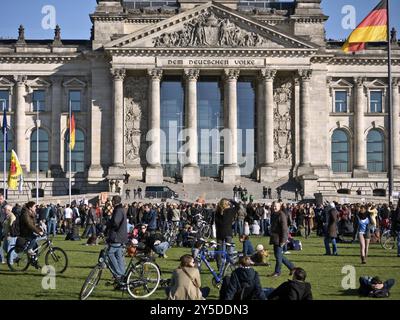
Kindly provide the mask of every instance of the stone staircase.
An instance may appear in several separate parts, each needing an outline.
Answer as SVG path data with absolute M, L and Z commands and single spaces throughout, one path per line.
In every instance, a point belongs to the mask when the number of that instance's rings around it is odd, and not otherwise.
M 162 185 L 170 187 L 173 190 L 178 193 L 180 200 L 189 201 L 194 201 L 200 197 L 204 198 L 208 202 L 216 202 L 223 198 L 232 198 L 234 184 L 224 184 L 219 181 L 212 178 L 201 178 L 200 184 L 190 185 L 192 184 L 175 183 L 175 179 L 166 177 Z M 263 184 L 256 181 L 250 178 L 245 177 L 241 177 L 241 181 L 240 185 L 247 188 L 248 194 L 254 196 L 255 201 L 270 202 L 272 201 L 269 199 L 264 201 L 262 191 L 264 186 L 271 187 L 272 191 L 272 198 L 276 199 L 277 197 L 276 189 L 279 185 L 282 189 L 282 199 L 289 201 L 294 200 L 295 196 L 294 191 L 297 185 L 292 181 L 288 181 L 288 178 L 283 178 L 273 183 Z M 125 199 L 125 194 L 124 190 L 128 187 L 131 191 L 131 200 L 133 200 L 133 189 L 137 189 L 139 185 L 145 191 L 146 184 L 141 181 L 130 179 L 129 185 L 123 185 L 121 194 Z

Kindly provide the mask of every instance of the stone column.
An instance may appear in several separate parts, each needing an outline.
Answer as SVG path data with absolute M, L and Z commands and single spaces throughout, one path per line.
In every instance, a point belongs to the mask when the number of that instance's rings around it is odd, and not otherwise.
M 264 115 L 264 94 L 263 79 L 261 76 L 257 78 L 257 89 L 256 93 L 257 97 L 257 130 L 256 134 L 257 138 L 257 164 L 259 168 L 265 161 L 264 157 L 263 150 L 265 144 L 264 139 L 264 125 L 263 121 Z
M 399 90 L 400 78 L 393 78 L 392 87 L 393 85 L 393 142 L 394 140 L 393 147 L 393 155 L 394 163 L 393 163 L 396 174 L 400 174 L 400 101 Z
M 17 84 L 16 89 L 16 99 L 15 122 L 15 135 L 14 139 L 15 145 L 15 150 L 19 159 L 21 165 L 24 170 L 26 170 L 26 152 L 28 148 L 25 137 L 26 125 L 25 105 L 26 106 L 25 100 L 26 90 L 26 84 L 27 76 L 22 76 L 20 75 L 15 77 L 15 80 Z
M 364 114 L 365 110 L 364 97 L 364 78 L 354 78 L 355 86 L 355 99 L 356 99 L 354 107 L 354 133 L 355 137 L 354 142 L 354 162 L 353 177 L 364 177 L 368 176 L 367 168 L 366 163 L 366 142 L 364 136 Z
M 197 80 L 199 76 L 199 69 L 185 69 L 184 73 L 186 84 L 186 96 L 185 115 L 186 125 L 185 123 L 187 133 L 186 135 L 188 139 L 186 147 L 186 153 L 187 155 L 185 165 L 182 174 L 183 184 L 198 184 L 200 181 L 200 170 L 198 166 L 198 144 L 197 121 Z
M 240 179 L 240 171 L 237 159 L 237 141 L 238 143 L 237 134 L 237 81 L 240 71 L 237 69 L 224 69 L 224 76 L 226 95 L 227 102 L 226 100 L 227 111 L 225 115 L 224 146 L 224 161 L 223 178 L 222 176 L 223 183 L 229 184 L 238 183 Z
M 311 118 L 310 101 L 310 82 L 312 75 L 312 70 L 299 70 L 299 74 L 301 79 L 300 100 L 300 165 L 298 173 L 299 176 L 307 174 L 312 174 L 310 151 L 311 135 L 310 116 Z
M 113 166 L 109 170 L 109 176 L 120 176 L 123 172 L 124 159 L 123 148 L 124 136 L 123 132 L 124 128 L 123 118 L 124 112 L 124 91 L 123 86 L 126 73 L 125 69 L 112 69 L 111 71 L 113 78 L 114 97 L 113 110 L 113 139 L 112 137 L 113 145 Z
M 274 178 L 275 169 L 273 168 L 274 162 L 274 101 L 273 82 L 277 72 L 276 70 L 266 69 L 261 70 L 262 84 L 264 96 L 263 102 L 262 127 L 263 134 L 264 138 L 264 143 L 260 151 L 263 155 L 263 162 L 260 169 L 260 182 L 272 182 Z
M 51 128 L 52 132 L 51 145 L 51 153 L 50 157 L 51 163 L 50 169 L 53 177 L 59 177 L 62 173 L 62 163 L 60 150 L 61 146 L 61 117 L 61 113 L 63 102 L 63 97 L 61 83 L 63 78 L 59 76 L 55 76 L 51 78 L 52 84 L 52 93 L 51 116 Z
M 146 139 L 151 143 L 146 153 L 148 164 L 146 171 L 145 179 L 146 183 L 163 183 L 163 173 L 161 165 L 161 157 L 160 148 L 161 144 L 160 125 L 160 84 L 163 72 L 159 69 L 152 69 L 148 71 L 150 82 L 149 90 L 150 92 L 150 107 L 149 132 Z

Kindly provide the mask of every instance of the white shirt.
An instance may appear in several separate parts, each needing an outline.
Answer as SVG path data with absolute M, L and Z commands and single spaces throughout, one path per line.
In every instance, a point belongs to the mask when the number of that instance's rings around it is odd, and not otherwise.
M 64 211 L 64 218 L 67 219 L 72 219 L 72 215 L 73 215 L 72 209 L 68 207 L 69 208 L 65 208 Z

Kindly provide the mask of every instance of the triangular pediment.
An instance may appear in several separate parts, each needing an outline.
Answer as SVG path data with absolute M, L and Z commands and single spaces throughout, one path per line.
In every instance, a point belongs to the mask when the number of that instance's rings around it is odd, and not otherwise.
M 85 82 L 82 81 L 76 78 L 72 78 L 72 79 L 65 81 L 63 84 L 64 87 L 84 87 L 86 86 Z
M 382 88 L 387 87 L 387 84 L 378 79 L 376 79 L 366 84 L 366 87 L 369 88 Z
M 331 83 L 331 87 L 336 88 L 352 88 L 353 86 L 354 85 L 344 79 L 340 79 Z
M 1 86 L 6 87 L 10 87 L 14 86 L 14 83 L 9 80 L 8 79 L 4 77 L 0 77 L 0 88 Z
M 31 87 L 49 87 L 52 85 L 49 82 L 39 77 L 36 78 L 28 82 L 28 85 Z
M 135 32 L 110 42 L 104 46 L 106 50 L 121 49 L 133 49 L 142 48 L 146 49 L 157 48 L 240 48 L 263 49 L 318 49 L 315 45 L 306 41 L 287 34 L 277 29 L 257 20 L 251 18 L 220 4 L 212 2 L 207 3 L 196 7 L 150 26 L 143 28 Z

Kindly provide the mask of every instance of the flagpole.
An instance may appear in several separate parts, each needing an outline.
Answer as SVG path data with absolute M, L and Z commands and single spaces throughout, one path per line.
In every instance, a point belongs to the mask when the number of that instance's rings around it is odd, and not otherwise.
M 39 129 L 40 125 L 39 114 L 39 107 L 37 104 L 37 111 L 36 130 L 36 153 L 36 204 L 40 203 L 39 202 L 39 159 Z
M 388 63 L 388 123 L 389 145 L 388 177 L 389 202 L 393 200 L 394 170 L 393 165 L 394 167 L 394 158 L 393 160 L 394 152 L 393 119 L 393 101 L 392 72 L 392 68 L 391 64 L 392 60 L 391 46 L 390 27 L 390 2 L 391 1 L 387 0 L 387 29 Z
M 6 159 L 7 149 L 6 151 L 7 145 L 7 129 L 5 126 L 3 133 L 3 149 L 4 153 L 3 156 L 3 187 L 4 199 L 7 199 L 6 178 L 6 170 L 7 172 L 6 165 Z M 3 103 L 3 116 L 5 113 L 5 107 Z M 4 120 L 3 118 L 3 122 L 4 124 Z
M 71 99 L 69 102 L 69 119 L 68 117 L 69 125 L 69 147 L 69 204 L 72 205 L 72 194 L 71 183 L 72 185 L 71 176 L 72 176 L 71 171 L 71 116 L 72 118 L 71 112 L 72 114 L 71 105 Z

